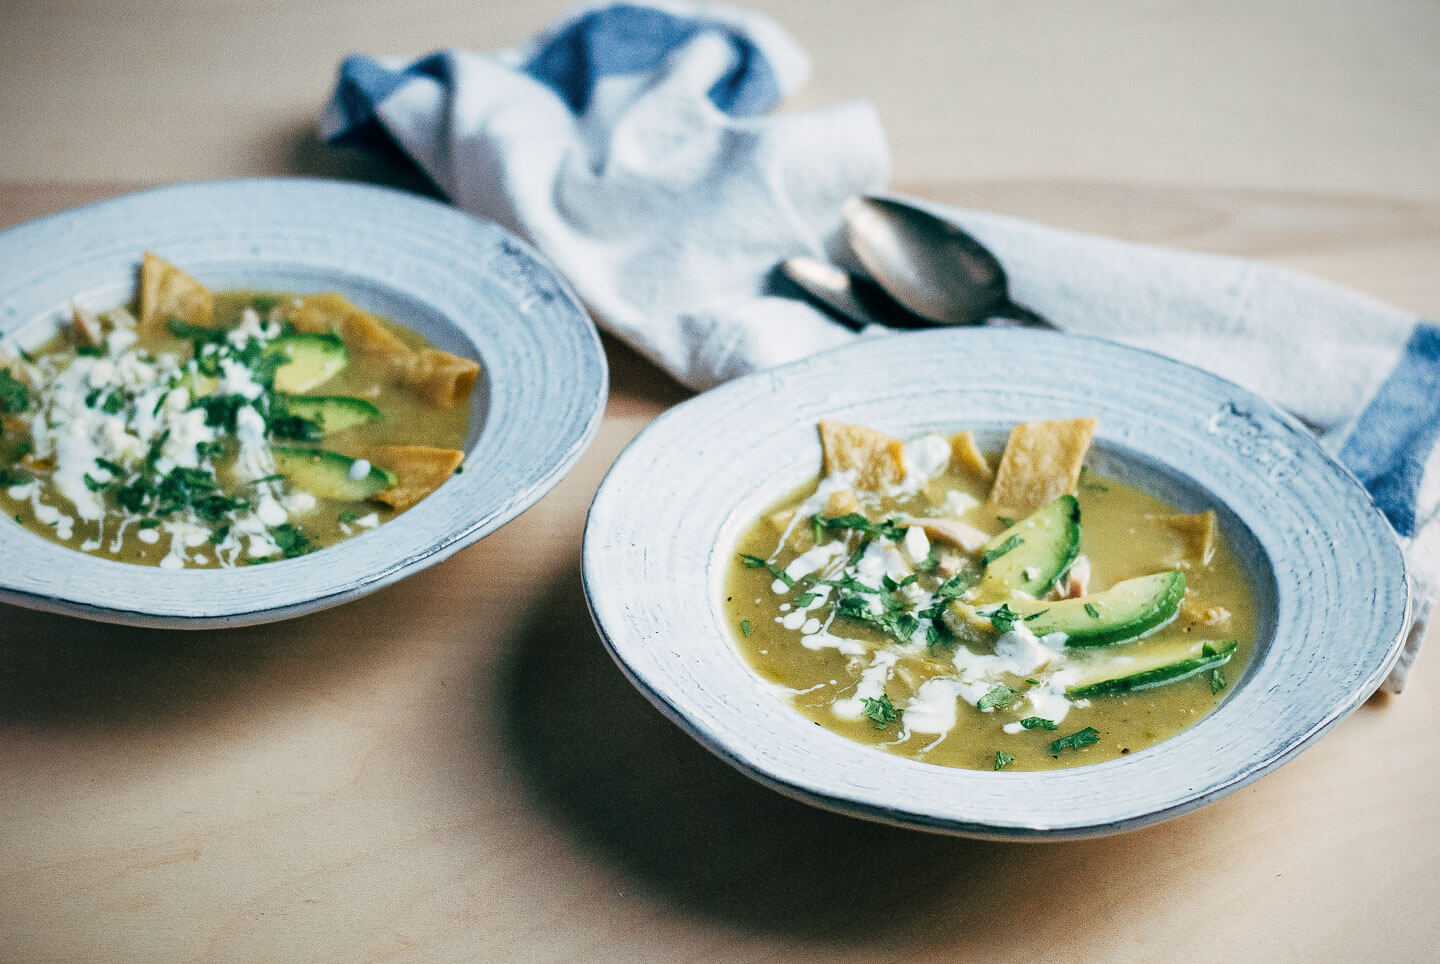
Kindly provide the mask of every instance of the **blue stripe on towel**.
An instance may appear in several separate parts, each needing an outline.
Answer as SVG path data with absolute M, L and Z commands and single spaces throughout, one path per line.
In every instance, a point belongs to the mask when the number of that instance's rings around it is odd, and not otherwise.
M 1416 501 L 1424 466 L 1440 434 L 1440 326 L 1426 321 L 1416 325 L 1400 360 L 1367 407 L 1340 453 L 1341 461 L 1355 473 L 1399 534 L 1412 537 L 1416 526 Z
M 578 19 L 549 41 L 523 68 L 556 91 L 576 114 L 584 112 L 595 85 L 605 76 L 648 73 L 661 66 L 665 59 L 700 33 L 713 30 L 726 38 L 733 50 L 733 66 L 706 92 L 717 108 L 735 116 L 752 116 L 767 112 L 783 97 L 777 78 L 761 50 L 741 31 L 724 23 L 681 16 L 664 10 L 631 4 L 619 4 L 591 11 Z
M 762 50 L 742 30 L 717 21 L 686 17 L 659 9 L 631 4 L 619 4 L 591 11 L 560 31 L 523 66 L 524 71 L 553 89 L 575 113 L 584 112 L 596 84 L 605 76 L 644 74 L 660 68 L 667 57 L 701 33 L 711 30 L 723 36 L 732 48 L 732 65 L 706 92 L 716 107 L 734 116 L 755 116 L 772 109 L 783 97 L 778 78 Z M 389 146 L 389 139 L 375 117 L 375 108 L 413 77 L 428 77 L 447 87 L 452 86 L 448 53 L 438 51 L 395 71 L 364 55 L 351 55 L 342 62 L 332 101 L 342 119 L 342 126 L 330 139 L 335 144 L 375 148 Z

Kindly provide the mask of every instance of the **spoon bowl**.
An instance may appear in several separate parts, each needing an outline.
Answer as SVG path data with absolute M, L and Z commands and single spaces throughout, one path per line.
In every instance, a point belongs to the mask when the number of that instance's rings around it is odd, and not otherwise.
M 847 200 L 845 214 L 851 247 L 868 272 L 891 297 L 913 313 L 941 325 L 974 325 L 993 317 L 1010 318 L 1038 326 L 1053 327 L 1045 318 L 1010 301 L 1006 272 L 994 255 L 974 238 L 954 224 L 917 207 L 891 199 L 868 196 Z

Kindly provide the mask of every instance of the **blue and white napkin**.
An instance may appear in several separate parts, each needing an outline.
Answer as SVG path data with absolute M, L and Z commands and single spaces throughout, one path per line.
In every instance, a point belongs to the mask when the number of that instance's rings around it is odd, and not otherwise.
M 835 251 L 844 198 L 883 187 L 890 162 L 878 118 L 863 102 L 810 113 L 770 113 L 807 78 L 809 62 L 794 41 L 768 17 L 731 7 L 623 2 L 584 7 L 522 47 L 490 54 L 451 50 L 411 61 L 355 56 L 346 59 L 321 127 L 328 141 L 406 154 L 457 206 L 505 225 L 533 242 L 568 279 L 600 323 L 694 389 L 846 342 L 856 336 L 807 304 L 774 294 L 774 265 L 787 256 Z M 1301 418 L 1356 473 L 1394 526 L 1410 562 L 1416 617 L 1406 651 L 1386 687 L 1399 692 L 1424 632 L 1440 579 L 1440 327 L 1350 290 L 1262 263 L 1129 244 L 978 212 L 936 208 L 981 239 L 1006 265 L 1015 298 L 1069 331 L 1119 340 L 1202 366 L 1263 394 Z

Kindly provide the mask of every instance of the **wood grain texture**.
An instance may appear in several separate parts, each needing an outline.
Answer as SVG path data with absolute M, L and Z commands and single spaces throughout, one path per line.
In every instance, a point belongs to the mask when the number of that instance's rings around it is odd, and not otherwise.
M 1440 661 L 1434 632 L 1403 697 L 1373 699 L 1296 761 L 1214 806 L 1175 822 L 1112 839 L 1057 845 L 982 844 L 892 829 L 813 810 L 758 786 L 720 763 L 649 707 L 607 659 L 579 593 L 579 537 L 588 502 L 610 461 L 643 423 L 686 394 L 625 348 L 607 341 L 614 387 L 600 438 L 566 481 L 510 525 L 433 569 L 353 604 L 277 626 L 192 634 L 112 627 L 0 607 L 0 956 L 16 960 L 152 960 L 941 961 L 1006 957 L 1031 960 L 1428 960 L 1440 938 L 1432 906 L 1440 864 Z M 865 95 L 878 103 L 896 158 L 897 187 L 947 201 L 1145 241 L 1252 256 L 1308 270 L 1440 317 L 1440 8 L 1428 0 L 1212 3 L 775 0 L 759 5 L 787 25 L 815 57 L 815 76 L 794 109 Z M 317 173 L 426 187 L 392 166 L 319 146 L 310 130 L 343 52 L 418 53 L 452 43 L 481 50 L 518 41 L 549 20 L 564 3 L 330 0 L 311 4 L 74 1 L 0 7 L 0 225 L 155 183 L 241 174 Z

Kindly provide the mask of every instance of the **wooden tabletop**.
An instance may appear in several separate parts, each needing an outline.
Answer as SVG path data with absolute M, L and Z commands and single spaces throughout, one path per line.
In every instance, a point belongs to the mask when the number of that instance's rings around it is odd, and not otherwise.
M 572 474 L 521 518 L 446 562 L 367 598 L 323 613 L 263 628 L 187 633 L 120 628 L 0 606 L 0 958 L 19 960 L 1175 960 L 1432 960 L 1440 943 L 1440 655 L 1433 637 L 1402 697 L 1374 699 L 1282 770 L 1198 813 L 1122 837 L 1067 844 L 985 844 L 874 825 L 812 809 L 750 782 L 681 734 L 628 686 L 600 646 L 581 597 L 578 569 L 583 515 L 602 473 L 628 438 L 684 393 L 625 347 L 608 342 L 614 388 L 600 436 Z M 867 95 L 885 118 L 900 190 L 1125 238 L 1256 257 L 1344 282 L 1435 319 L 1440 310 L 1440 8 L 1432 0 L 1089 3 L 787 1 L 763 4 L 813 53 L 816 71 L 797 109 Z M 151 184 L 242 174 L 314 174 L 418 185 L 405 171 L 321 146 L 310 130 L 346 52 L 414 54 L 449 45 L 488 50 L 522 40 L 563 9 L 557 2 L 165 0 L 144 4 L 0 4 L 0 226 Z

